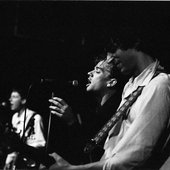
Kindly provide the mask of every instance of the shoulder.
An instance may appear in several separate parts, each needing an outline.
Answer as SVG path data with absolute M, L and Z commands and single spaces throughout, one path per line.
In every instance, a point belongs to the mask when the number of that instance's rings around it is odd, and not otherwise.
M 37 121 L 42 119 L 41 115 L 32 110 L 28 109 L 27 108 L 27 112 L 30 118 L 33 117 L 34 117 L 35 121 L 36 119 Z
M 37 112 L 34 117 L 36 119 L 34 120 L 41 121 L 42 119 L 41 114 L 40 116 Z
M 13 118 L 17 117 L 17 114 L 19 113 L 14 113 L 12 117 Z
M 160 74 L 151 80 L 150 84 L 155 86 L 163 88 L 167 87 L 170 88 L 170 74 L 162 73 L 160 73 Z
M 145 86 L 144 91 L 148 92 L 147 93 L 151 95 L 151 94 L 156 95 L 156 94 L 160 96 L 169 96 L 170 98 L 170 75 L 165 73 L 161 73 L 158 75 L 150 81 L 148 85 Z

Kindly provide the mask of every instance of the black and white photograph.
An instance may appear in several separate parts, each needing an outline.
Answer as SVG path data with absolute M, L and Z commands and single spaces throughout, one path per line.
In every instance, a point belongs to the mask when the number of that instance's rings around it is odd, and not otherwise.
M 31 1 L 18 0 L 14 1 L 0 1 L 0 169 L 5 170 L 133 170 L 170 170 L 170 165 L 170 3 L 163 1 L 61 1 L 53 0 Z

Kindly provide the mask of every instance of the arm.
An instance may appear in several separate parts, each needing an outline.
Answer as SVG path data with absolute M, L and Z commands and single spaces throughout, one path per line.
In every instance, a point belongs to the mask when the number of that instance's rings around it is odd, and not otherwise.
M 52 156 L 56 161 L 56 163 L 49 167 L 49 170 L 103 170 L 103 166 L 105 161 L 104 160 L 96 162 L 83 165 L 72 165 L 70 164 L 66 161 L 60 156 L 55 153 L 54 153 L 49 156 Z
M 103 167 L 104 163 L 102 162 L 93 162 L 95 163 L 91 163 L 83 165 L 74 165 L 62 166 L 58 166 L 58 164 L 53 164 L 55 165 L 50 166 L 49 170 L 103 170 Z
M 18 155 L 18 153 L 16 152 L 11 152 L 13 153 L 9 153 L 6 158 L 4 168 L 4 170 L 6 169 L 10 169 L 11 168 L 15 165 Z

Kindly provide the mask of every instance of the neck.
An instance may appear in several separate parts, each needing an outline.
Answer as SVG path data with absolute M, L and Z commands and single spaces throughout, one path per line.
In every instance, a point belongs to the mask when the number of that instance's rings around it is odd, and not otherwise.
M 138 76 L 141 72 L 142 74 L 142 71 L 146 68 L 152 63 L 154 62 L 153 58 L 148 55 L 141 52 L 139 54 L 138 52 L 137 63 L 137 67 L 135 69 L 133 76 L 134 77 Z
M 22 107 L 18 112 L 18 116 L 21 116 L 25 111 L 25 107 Z
M 101 106 L 104 105 L 104 104 L 110 97 L 116 93 L 116 91 L 114 90 L 111 91 L 110 89 L 108 92 L 104 94 L 99 98 L 99 102 Z

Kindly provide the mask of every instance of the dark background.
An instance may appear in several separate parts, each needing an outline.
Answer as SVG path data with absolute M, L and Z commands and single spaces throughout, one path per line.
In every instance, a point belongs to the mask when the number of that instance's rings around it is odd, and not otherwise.
M 3 99 L 8 91 L 9 86 L 15 81 L 22 78 L 25 81 L 31 82 L 43 78 L 52 78 L 63 81 L 64 80 L 68 80 L 77 79 L 82 81 L 86 81 L 86 73 L 94 67 L 93 59 L 96 52 L 102 50 L 104 46 L 113 33 L 115 28 L 121 27 L 121 23 L 128 23 L 138 25 L 141 29 L 147 26 L 152 33 L 156 32 L 155 36 L 159 43 L 155 50 L 159 51 L 159 57 L 161 58 L 161 62 L 167 67 L 169 67 L 169 48 L 170 42 L 169 38 L 170 30 L 169 22 L 170 12 L 170 4 L 165 2 L 82 2 L 60 2 L 54 1 L 48 2 L 44 1 L 34 2 L 27 2 L 18 1 L 14 2 L 0 2 L 0 85 L 0 98 Z
M 157 45 L 153 51 L 157 51 L 157 55 L 162 64 L 169 72 L 170 57 L 170 28 L 169 24 L 170 16 L 170 3 L 166 2 L 123 2 L 119 1 L 111 2 L 82 2 L 74 1 L 70 2 L 48 1 L 31 2 L 17 1 L 4 2 L 0 2 L 0 101 L 7 101 L 9 97 L 11 87 L 17 82 L 21 82 L 26 84 L 32 89 L 28 92 L 32 107 L 40 113 L 45 120 L 47 127 L 49 114 L 48 105 L 48 99 L 51 95 L 51 92 L 54 91 L 56 96 L 64 97 L 65 100 L 72 105 L 75 110 L 84 114 L 85 107 L 91 107 L 92 103 L 85 93 L 85 85 L 87 81 L 87 72 L 93 68 L 94 64 L 93 60 L 96 54 L 103 50 L 116 29 L 118 29 L 124 23 L 134 24 L 141 29 L 149 28 L 151 35 L 154 33 Z M 80 80 L 80 86 L 77 88 L 69 87 L 66 82 L 75 79 Z M 40 83 L 41 78 L 51 78 L 56 80 L 52 83 Z M 53 124 L 56 124 L 56 118 L 53 118 Z M 5 116 L 1 112 L 1 117 Z
M 41 78 L 53 78 L 62 82 L 66 80 L 79 79 L 77 80 L 86 81 L 87 76 L 85 76 L 87 72 L 92 69 L 94 65 L 93 60 L 96 52 L 102 50 L 104 46 L 113 33 L 115 28 L 121 27 L 121 23 L 133 23 L 142 29 L 142 27 L 148 27 L 152 33 L 156 32 L 155 36 L 159 43 L 155 50 L 159 51 L 159 57 L 161 58 L 161 62 L 167 67 L 169 67 L 169 48 L 170 42 L 169 38 L 170 30 L 169 22 L 170 12 L 170 4 L 165 2 L 82 2 L 75 1 L 73 2 L 60 2 L 54 1 L 48 2 L 44 1 L 34 2 L 27 2 L 17 1 L 15 2 L 0 2 L 0 85 L 0 98 L 4 98 L 11 84 L 21 78 L 30 83 Z

